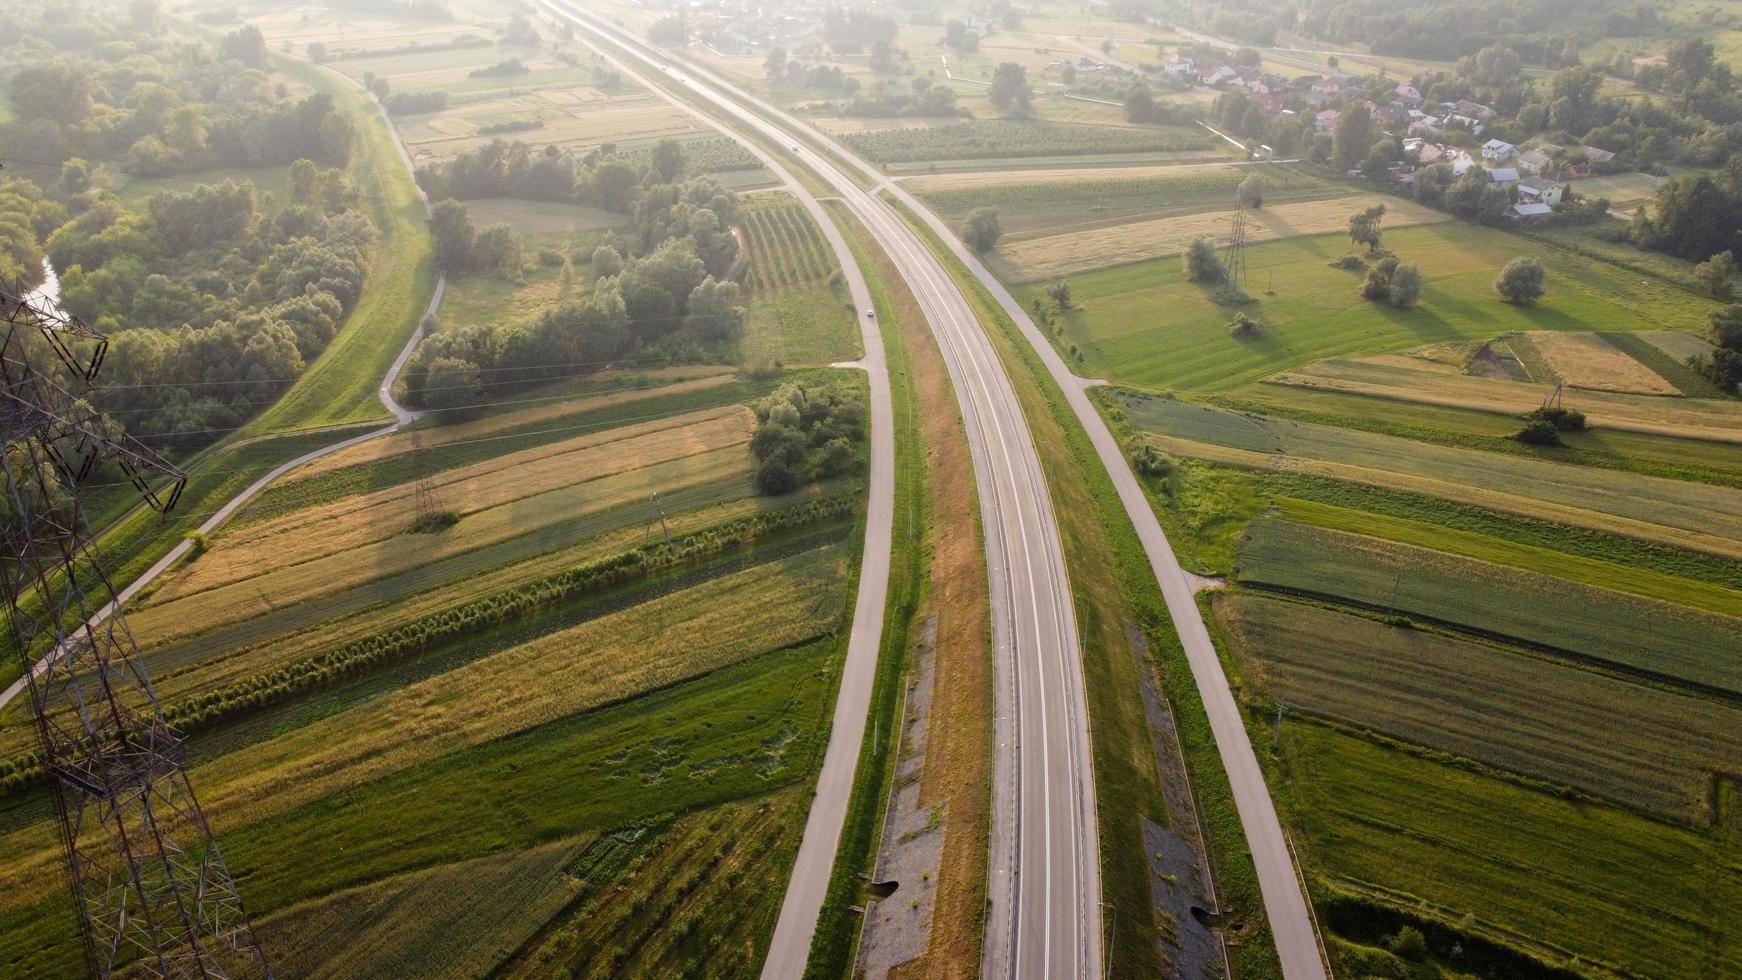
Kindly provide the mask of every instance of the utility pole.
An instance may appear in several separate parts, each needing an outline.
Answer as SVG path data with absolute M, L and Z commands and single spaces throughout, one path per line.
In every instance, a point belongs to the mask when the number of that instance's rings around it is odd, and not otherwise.
M 166 980 L 271 977 L 271 971 L 184 771 L 184 738 L 168 725 L 83 517 L 77 484 L 97 469 L 124 476 L 152 508 L 165 513 L 176 504 L 187 477 L 138 441 L 117 433 L 87 401 L 108 346 L 106 337 L 83 322 L 0 287 L 0 426 L 6 443 L 0 461 L 10 513 L 4 516 L 4 585 L 13 642 L 22 662 L 37 728 L 40 763 L 50 779 L 59 834 L 90 973 L 106 980 L 118 973 Z

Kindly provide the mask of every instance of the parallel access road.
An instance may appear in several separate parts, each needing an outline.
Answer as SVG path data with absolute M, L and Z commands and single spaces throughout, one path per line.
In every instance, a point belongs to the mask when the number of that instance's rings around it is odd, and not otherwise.
M 889 254 L 917 299 L 941 347 L 963 414 L 977 478 L 988 553 L 998 694 L 986 971 L 988 976 L 1034 978 L 1099 977 L 1102 969 L 1100 886 L 1091 765 L 1078 634 L 1058 529 L 1040 462 L 1013 387 L 975 313 L 938 257 L 886 201 L 868 192 L 827 157 L 793 141 L 789 131 L 751 110 L 776 111 L 714 74 L 687 67 L 679 73 L 666 55 L 565 0 L 545 0 L 546 5 L 659 70 L 734 120 L 735 127 L 787 145 L 803 164 L 834 190 Z M 790 978 L 801 976 L 814 928 L 815 909 L 783 905 L 763 977 Z M 794 890 L 801 875 L 827 879 L 827 867 L 796 867 Z
M 1184 572 L 1119 444 L 1084 391 L 1084 380 L 1076 377 L 1018 301 L 937 216 L 874 167 L 804 121 L 744 92 L 705 69 L 688 66 L 686 70 L 780 123 L 777 128 L 754 114 L 737 111 L 768 133 L 806 139 L 798 151 L 807 163 L 820 162 L 828 169 L 817 168 L 833 186 L 842 187 L 841 175 L 827 158 L 809 149 L 819 145 L 921 216 L 999 302 L 1043 361 L 1091 440 L 1146 551 L 1191 667 L 1256 867 L 1263 903 L 1287 980 L 1323 980 L 1327 973 L 1312 916 L 1292 855 L 1235 700 Z M 1000 928 L 995 910 L 989 920 L 987 976 L 1005 975 L 993 960 L 993 938 Z M 893 213 L 879 197 L 864 194 L 847 178 L 854 191 Z M 993 867 L 996 871 L 998 844 L 995 825 Z M 984 497 L 986 479 L 976 466 Z M 991 882 L 995 901 L 999 881 Z M 1081 975 L 1099 976 L 1098 968 Z
M 811 192 L 792 173 L 760 145 L 727 127 L 655 84 L 600 44 L 583 41 L 618 71 L 708 127 L 717 129 L 759 159 L 806 208 L 829 244 L 846 281 L 859 327 L 864 355 L 859 365 L 869 373 L 871 443 L 868 506 L 857 597 L 828 741 L 813 798 L 776 929 L 768 969 L 793 978 L 801 977 L 838 849 L 865 732 L 882 639 L 893 541 L 894 447 L 892 394 L 881 334 L 871 313 L 873 305 L 868 285 L 843 235 Z M 592 24 L 576 17 L 570 8 L 544 0 L 548 10 L 588 28 Z

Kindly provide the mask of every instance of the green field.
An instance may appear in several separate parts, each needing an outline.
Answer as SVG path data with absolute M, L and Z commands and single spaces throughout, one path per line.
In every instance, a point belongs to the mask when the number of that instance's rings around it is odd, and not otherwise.
M 1742 490 L 1428 443 L 1392 436 L 1216 409 L 1165 398 L 1129 394 L 1120 401 L 1134 424 L 1164 449 L 1182 455 L 1248 467 L 1293 471 L 1429 495 L 1734 558 L 1742 554 Z
M 1703 321 L 1711 303 L 1664 284 L 1621 273 L 1614 267 L 1505 233 L 1453 221 L 1388 231 L 1383 243 L 1403 260 L 1420 264 L 1427 286 L 1419 307 L 1402 311 L 1359 297 L 1359 275 L 1327 265 L 1349 249 L 1344 235 L 1323 235 L 1259 243 L 1246 249 L 1247 289 L 1258 300 L 1242 309 L 1265 324 L 1263 335 L 1245 342 L 1230 338 L 1227 325 L 1234 312 L 1211 301 L 1208 288 L 1186 281 L 1179 258 L 1164 258 L 1071 276 L 1073 297 L 1083 310 L 1065 314 L 1059 345 L 1081 349 L 1085 374 L 1152 389 L 1222 389 L 1324 358 L 1407 349 L 1434 342 L 1487 339 L 1512 330 L 1591 330 L 1688 329 Z M 1522 308 L 1499 302 L 1490 285 L 1504 263 L 1519 255 L 1537 255 L 1547 270 L 1547 295 L 1536 307 Z M 1024 306 L 1043 294 L 1042 283 L 1012 288 Z
M 1324 717 L 1559 786 L 1569 786 L 1659 818 L 1707 828 L 1715 818 L 1713 780 L 1742 756 L 1742 707 L 1678 694 L 1571 666 L 1540 660 L 1449 636 L 1400 627 L 1307 604 L 1238 594 L 1217 597 L 1215 614 L 1234 650 L 1250 665 L 1245 675 L 1290 712 Z
M 1213 137 L 1201 130 L 1180 127 L 1137 129 L 1085 126 L 1049 122 L 997 119 L 972 121 L 941 127 L 905 127 L 847 133 L 838 138 L 850 149 L 877 163 L 1066 155 L 1205 150 L 1212 147 Z
M 272 194 L 281 205 L 289 201 L 289 166 L 267 166 L 246 168 L 218 168 L 194 173 L 160 177 L 133 177 L 120 184 L 117 196 L 125 206 L 141 208 L 147 199 L 156 194 L 170 191 L 187 192 L 200 185 L 221 183 L 228 180 L 238 183 L 252 182 L 258 194 Z
M 1572 654 L 1657 678 L 1732 693 L 1742 693 L 1742 659 L 1734 645 L 1742 630 L 1742 621 L 1656 600 L 1586 586 L 1543 575 L 1349 533 L 1266 519 L 1253 522 L 1241 550 L 1235 576 L 1243 583 L 1337 598 L 1380 611 L 1419 617 Z
M 1277 790 L 1304 859 L 1318 874 L 1383 902 L 1537 952 L 1546 961 L 1585 972 L 1698 980 L 1742 974 L 1742 922 L 1732 912 L 1742 905 L 1742 875 L 1736 835 L 1696 833 L 1605 806 L 1561 798 L 1291 718 L 1283 724 Z
M 814 220 L 795 200 L 783 195 L 759 195 L 755 204 L 744 211 L 742 224 L 747 242 L 744 283 L 748 293 L 746 330 L 740 344 L 740 362 L 747 365 L 816 365 L 856 359 L 863 354 L 854 313 L 838 280 L 838 265 Z

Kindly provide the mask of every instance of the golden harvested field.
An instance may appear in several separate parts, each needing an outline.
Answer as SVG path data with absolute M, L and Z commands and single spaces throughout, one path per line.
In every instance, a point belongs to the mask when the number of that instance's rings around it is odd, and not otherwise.
M 493 26 L 480 17 L 463 10 L 454 11 L 451 20 L 398 18 L 318 3 L 289 6 L 270 6 L 257 13 L 245 11 L 247 22 L 259 28 L 273 49 L 282 49 L 287 42 L 296 54 L 303 54 L 309 42 L 322 42 L 335 54 L 351 51 L 388 49 L 418 43 L 427 45 L 448 42 L 468 34 L 483 37 L 494 36 Z
M 1412 365 L 1413 358 L 1385 356 L 1369 358 L 1324 360 L 1272 377 L 1274 383 L 1456 408 L 1518 414 L 1537 408 L 1553 390 L 1552 385 L 1500 380 Z M 1725 442 L 1742 442 L 1742 403 L 1728 400 L 1660 397 L 1616 392 L 1577 389 L 1563 391 L 1564 406 L 1583 412 L 1593 426 L 1660 435 Z
M 1189 239 L 1207 235 L 1222 245 L 1229 235 L 1230 213 L 1225 211 L 1149 220 L 1105 228 L 1015 241 L 994 251 L 990 264 L 1008 281 L 1027 282 L 1151 259 L 1181 252 Z M 1328 200 L 1282 204 L 1249 211 L 1246 229 L 1247 241 L 1256 242 L 1346 230 L 1349 215 L 1376 203 L 1386 204 L 1385 228 L 1448 221 L 1448 215 L 1410 202 L 1366 194 Z
M 735 373 L 712 366 L 696 366 L 624 375 L 622 389 L 557 402 L 481 419 L 422 430 L 419 434 L 426 449 L 473 441 L 540 422 L 550 422 L 619 405 L 719 387 L 732 381 Z M 287 485 L 350 466 L 394 458 L 413 451 L 413 435 L 408 432 L 398 432 L 333 453 L 283 476 L 281 483 Z
M 538 495 L 638 469 L 748 443 L 755 422 L 752 413 L 741 405 L 725 407 L 586 434 L 433 475 L 430 479 L 440 504 L 462 518 Z M 404 533 L 415 517 L 415 503 L 403 487 L 392 487 L 247 526 L 223 537 L 156 596 L 164 602 L 230 582 L 356 548 Z
M 222 538 L 129 616 L 140 642 L 154 645 L 423 568 L 584 516 L 645 499 L 655 489 L 669 493 L 749 473 L 747 409 L 737 408 L 700 424 L 652 433 L 640 440 L 598 440 L 598 445 L 537 458 L 552 447 L 543 447 L 454 471 L 464 477 L 437 482 L 437 500 L 464 515 L 457 525 L 437 533 L 409 533 L 416 505 L 402 486 L 301 511 L 239 530 L 234 539 Z M 517 466 L 503 461 L 533 457 Z
M 192 768 L 191 775 L 216 831 L 245 826 L 382 776 L 563 717 L 646 692 L 839 629 L 845 610 L 852 552 L 847 544 L 834 544 L 732 574 L 537 639 L 443 673 Z M 45 821 L 0 838 L 0 913 L 33 905 L 40 896 L 26 884 L 53 874 L 61 859 Z
M 1595 333 L 1584 331 L 1533 331 L 1528 334 L 1531 343 L 1548 363 L 1557 377 L 1569 387 L 1593 390 L 1676 397 L 1681 393 L 1666 380 Z
M 505 136 L 483 131 L 486 126 L 510 122 L 539 121 L 543 127 L 506 135 L 540 145 L 555 145 L 581 154 L 604 143 L 629 144 L 692 132 L 695 128 L 689 117 L 648 93 L 608 95 L 586 86 L 510 95 L 461 105 L 401 127 L 408 147 L 417 163 L 450 158 Z

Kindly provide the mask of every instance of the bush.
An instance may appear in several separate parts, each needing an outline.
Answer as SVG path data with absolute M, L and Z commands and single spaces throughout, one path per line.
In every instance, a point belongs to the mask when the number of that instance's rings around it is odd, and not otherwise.
M 1199 283 L 1208 283 L 1220 280 L 1225 274 L 1225 269 L 1211 239 L 1206 236 L 1199 236 L 1190 240 L 1183 255 L 1184 272 L 1191 281 Z
M 210 547 L 210 538 L 203 532 L 196 529 L 185 534 L 185 538 L 190 544 L 189 554 L 190 559 L 199 557 L 208 551 Z
M 1418 266 L 1413 263 L 1406 263 L 1397 266 L 1393 273 L 1388 300 L 1397 308 L 1409 308 L 1419 300 L 1424 288 L 1424 281 Z
M 1529 445 L 1546 446 L 1561 446 L 1559 430 L 1554 423 L 1542 418 L 1533 418 L 1513 437 L 1518 441 Z
M 1419 961 L 1425 959 L 1428 952 L 1425 937 L 1419 929 L 1406 925 L 1401 928 L 1397 934 L 1387 941 L 1387 945 L 1391 952 L 1407 960 Z
M 759 424 L 750 446 L 759 463 L 755 481 L 759 493 L 776 496 L 790 492 L 807 483 L 831 478 L 858 470 L 861 464 L 859 449 L 865 430 L 864 409 L 855 396 L 836 384 L 807 387 L 788 384 L 755 406 Z
M 1262 323 L 1242 312 L 1236 312 L 1229 324 L 1230 336 L 1241 341 L 1257 337 L 1262 333 Z
M 978 253 L 984 253 L 993 249 L 1002 235 L 1002 231 L 997 211 L 991 208 L 981 207 L 971 212 L 961 232 L 962 240 Z
M 1150 443 L 1144 442 L 1131 451 L 1130 458 L 1134 471 L 1143 476 L 1158 477 L 1170 475 L 1175 465 L 1173 459 Z
M 1544 294 L 1544 271 L 1541 265 L 1534 257 L 1520 257 L 1512 260 L 1505 266 L 1494 283 L 1495 290 L 1505 302 L 1523 305 L 1532 304 Z
M 1353 252 L 1348 252 L 1338 258 L 1328 263 L 1331 267 L 1351 271 L 1355 271 L 1365 268 L 1366 263 L 1364 258 L 1359 253 Z
M 1572 409 L 1545 406 L 1526 414 L 1524 418 L 1527 422 L 1540 420 L 1549 423 L 1558 431 L 1583 431 L 1586 427 L 1586 419 L 1582 412 Z

